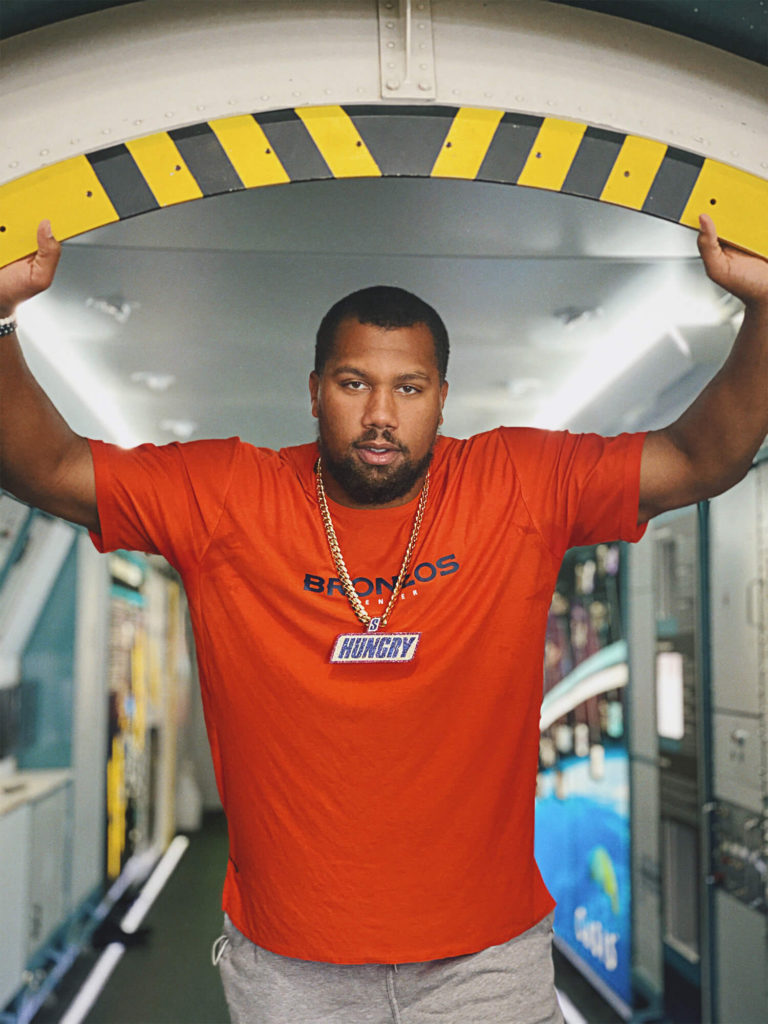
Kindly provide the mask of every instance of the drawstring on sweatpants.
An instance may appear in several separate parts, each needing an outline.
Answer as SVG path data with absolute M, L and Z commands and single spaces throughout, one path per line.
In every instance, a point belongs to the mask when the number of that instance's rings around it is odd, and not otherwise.
M 228 936 L 222 934 L 214 942 L 211 953 L 211 959 L 214 967 L 217 967 L 224 954 L 227 947 L 230 943 Z

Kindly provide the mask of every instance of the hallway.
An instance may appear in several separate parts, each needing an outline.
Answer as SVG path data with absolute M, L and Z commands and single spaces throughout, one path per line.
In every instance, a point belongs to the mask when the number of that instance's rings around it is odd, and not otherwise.
M 220 900 L 227 854 L 227 831 L 223 814 L 214 812 L 206 815 L 201 831 L 190 834 L 190 845 L 174 872 L 150 909 L 132 941 L 87 1016 L 81 1019 L 87 1024 L 226 1024 L 229 1019 L 217 971 L 211 963 L 211 947 L 219 933 L 222 919 Z M 82 957 L 52 999 L 35 1018 L 35 1024 L 59 1024 L 101 954 L 101 949 L 94 949 Z M 121 908 L 94 937 L 94 945 L 106 946 L 109 941 L 123 940 L 117 925 L 127 907 Z

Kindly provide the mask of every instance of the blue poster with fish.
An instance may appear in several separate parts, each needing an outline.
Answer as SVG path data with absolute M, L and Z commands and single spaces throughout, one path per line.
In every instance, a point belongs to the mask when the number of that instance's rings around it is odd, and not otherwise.
M 580 959 L 626 1004 L 631 1004 L 631 947 L 628 794 L 628 765 L 626 752 L 616 750 L 605 756 L 604 777 L 597 782 L 589 777 L 588 766 L 575 761 L 562 767 L 563 779 L 557 779 L 549 772 L 540 781 L 540 795 L 537 804 L 536 837 L 536 857 L 545 882 L 557 903 L 555 922 L 556 933 Z
M 628 680 L 627 647 L 621 635 L 618 602 L 619 548 L 574 549 L 566 559 L 553 601 L 547 634 L 536 811 L 536 858 L 544 880 L 557 903 L 554 932 L 568 948 L 570 958 L 583 966 L 585 974 L 614 1002 L 631 1006 L 631 923 L 629 766 L 624 725 L 624 697 Z

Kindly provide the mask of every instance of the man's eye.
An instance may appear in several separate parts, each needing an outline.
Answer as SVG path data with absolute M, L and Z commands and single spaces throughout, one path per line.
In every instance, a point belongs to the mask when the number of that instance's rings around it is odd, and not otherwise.
M 348 389 L 353 390 L 362 390 L 365 386 L 364 382 L 357 380 L 353 380 L 344 382 L 342 386 Z
M 411 395 L 419 393 L 419 389 L 411 385 L 401 385 L 399 390 L 403 393 L 407 395 Z

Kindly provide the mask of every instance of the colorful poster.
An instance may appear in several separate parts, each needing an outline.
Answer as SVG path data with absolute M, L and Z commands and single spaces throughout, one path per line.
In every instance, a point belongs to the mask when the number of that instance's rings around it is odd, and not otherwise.
M 536 857 L 545 882 L 556 900 L 555 933 L 585 970 L 585 974 L 625 1005 L 631 1005 L 631 942 L 629 769 L 624 726 L 624 696 L 628 677 L 626 644 L 623 638 L 619 593 L 620 557 L 618 545 L 570 550 L 565 559 L 550 613 L 545 660 L 536 820 Z

